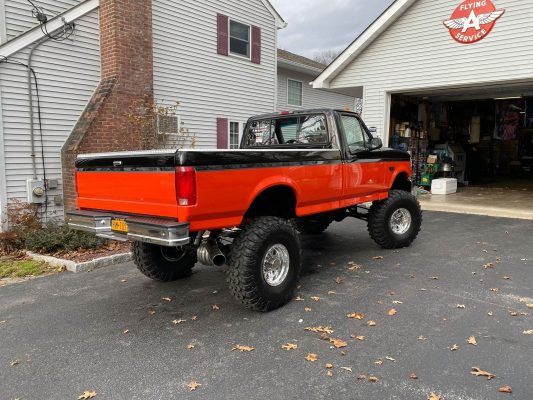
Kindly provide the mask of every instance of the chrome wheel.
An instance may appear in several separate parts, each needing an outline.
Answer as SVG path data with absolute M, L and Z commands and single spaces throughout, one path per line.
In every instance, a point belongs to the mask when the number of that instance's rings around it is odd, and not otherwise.
M 412 221 L 411 213 L 406 208 L 400 208 L 393 213 L 391 217 L 390 223 L 390 227 L 393 233 L 400 235 L 404 234 L 410 229 Z
M 275 287 L 281 285 L 285 280 L 288 274 L 290 265 L 290 258 L 288 249 L 283 244 L 276 244 L 269 247 L 263 258 L 262 265 L 262 274 L 265 281 L 269 286 Z

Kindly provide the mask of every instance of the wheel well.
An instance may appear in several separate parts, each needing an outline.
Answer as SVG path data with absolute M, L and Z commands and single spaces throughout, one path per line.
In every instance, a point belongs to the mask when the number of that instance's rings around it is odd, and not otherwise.
M 296 217 L 295 211 L 296 205 L 296 196 L 293 190 L 287 186 L 276 186 L 265 190 L 255 198 L 245 215 L 245 218 L 254 218 L 262 216 L 275 216 L 287 219 Z
M 402 190 L 402 191 L 411 192 L 411 183 L 408 178 L 408 176 L 405 172 L 401 172 L 403 173 L 398 174 L 393 183 L 391 189 Z

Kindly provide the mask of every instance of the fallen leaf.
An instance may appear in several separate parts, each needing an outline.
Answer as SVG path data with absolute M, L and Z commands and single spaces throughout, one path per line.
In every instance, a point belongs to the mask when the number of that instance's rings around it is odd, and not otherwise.
M 491 380 L 492 379 L 496 376 L 486 371 L 482 370 L 478 367 L 472 367 L 471 375 L 487 377 L 487 380 Z
M 459 309 L 464 309 L 467 307 L 464 305 L 458 304 L 457 307 Z
M 307 312 L 311 312 L 313 310 L 311 308 L 307 307 L 303 309 L 305 310 L 303 311 Z
M 360 341 L 363 341 L 365 338 L 365 336 L 361 335 L 351 335 L 351 337 Z
M 522 333 L 525 335 L 533 335 L 533 330 L 527 330 Z
M 439 280 L 439 277 L 435 276 L 431 277 L 430 277 L 427 279 L 434 280 Z
M 514 311 L 510 311 L 510 315 L 514 317 L 519 315 L 519 313 Z
M 477 346 L 477 342 L 475 336 L 470 336 L 467 341 L 467 343 L 472 345 Z
M 202 385 L 195 381 L 192 381 L 188 383 L 187 386 L 191 392 L 195 390 Z
M 533 309 L 533 303 L 529 304 L 526 304 L 527 307 Z
M 361 266 L 357 264 L 353 263 L 355 264 L 353 264 L 347 269 L 351 271 L 362 269 L 361 268 Z
M 122 279 L 121 282 L 124 283 L 128 281 L 126 279 Z
M 459 349 L 459 346 L 456 344 L 454 344 L 450 349 L 451 351 L 455 351 Z
M 490 289 L 493 293 L 494 292 L 498 293 L 499 291 L 499 289 L 497 288 L 492 288 Z
M 282 349 L 284 349 L 288 351 L 297 349 L 298 348 L 297 344 L 289 343 L 282 345 Z
M 360 380 L 366 380 L 368 377 L 366 375 L 362 375 L 362 374 L 358 376 L 357 379 Z
M 211 306 L 213 311 L 217 311 L 220 310 L 220 306 L 218 304 L 214 304 Z
M 333 368 L 333 364 L 329 363 L 327 363 L 326 365 L 325 363 L 325 368 L 327 369 L 331 369 Z
M 330 295 L 334 295 L 338 293 L 335 291 L 328 291 L 329 292 L 326 294 Z
M 441 396 L 438 395 L 433 392 L 431 392 L 428 397 L 427 400 L 442 400 Z
M 190 349 L 188 350 L 193 349 L 195 348 L 195 345 L 193 344 L 189 344 L 188 346 L 187 344 L 187 349 Z
M 483 266 L 484 269 L 494 268 L 494 264 L 492 263 L 488 263 L 484 265 Z
M 393 358 L 389 356 L 386 356 L 385 358 L 390 361 L 393 362 L 397 361 Z
M 312 300 L 317 302 L 320 301 L 320 297 L 316 296 L 314 296 L 310 298 L 312 299 Z
M 192 321 L 196 321 L 198 318 L 198 316 L 197 315 L 193 315 L 191 318 Z
M 347 346 L 347 342 L 344 341 L 340 339 L 336 339 L 332 338 L 328 340 L 332 343 L 334 347 L 338 348 L 342 348 Z
M 310 353 L 304 358 L 308 361 L 311 362 L 316 362 L 318 360 L 318 356 L 316 354 Z
M 342 279 L 341 277 L 336 277 L 335 281 L 337 285 L 338 284 L 341 284 L 343 280 Z
M 404 304 L 402 303 L 404 302 L 400 301 L 394 300 L 396 301 L 392 301 L 392 303 L 397 305 Z
M 157 312 L 153 309 L 149 309 L 148 312 L 149 315 L 155 315 L 156 313 Z
M 486 314 L 489 316 L 493 316 L 493 312 L 491 311 L 490 311 Z
M 415 373 L 411 373 L 409 377 L 410 379 L 414 380 L 418 379 L 417 375 Z
M 418 339 L 418 340 L 423 341 L 427 340 L 427 337 L 423 336 L 419 336 Z
M 353 372 L 352 369 L 352 367 L 339 367 L 342 369 L 349 372 Z
M 302 298 L 304 297 L 298 296 L 293 300 L 298 301 L 303 301 L 306 299 Z
M 123 334 L 125 334 L 129 333 L 129 329 L 127 329 L 123 331 Z
M 182 319 L 176 319 L 171 322 L 175 325 L 180 324 L 186 322 L 186 320 Z
M 374 364 L 377 365 L 381 365 L 383 364 L 383 360 L 379 359 L 375 361 Z
M 379 379 L 377 377 L 373 376 L 369 376 L 368 379 L 368 381 L 373 382 L 374 382 L 374 383 L 379 381 Z
M 357 312 L 354 312 L 347 315 L 348 318 L 360 320 L 364 319 L 365 315 L 361 313 Z
M 503 279 L 505 280 L 509 280 L 512 279 L 508 276 L 504 276 Z
M 420 288 L 422 289 L 419 289 L 419 291 L 423 291 L 424 292 L 428 290 L 424 288 Z
M 10 363 L 10 364 L 12 367 L 17 365 L 21 362 L 19 360 L 15 360 Z
M 369 320 L 367 323 L 368 326 L 376 326 L 376 322 L 372 320 Z
M 172 300 L 170 297 L 163 297 L 162 300 L 169 302 L 173 301 Z
M 305 330 L 313 332 L 318 333 L 332 334 L 334 331 L 329 327 L 318 326 L 316 327 L 306 327 Z
M 512 392 L 512 387 L 508 386 L 503 386 L 498 389 L 499 392 L 503 393 L 507 393 L 511 394 Z
M 377 260 L 375 261 L 379 260 L 383 260 L 384 257 L 382 256 L 376 256 L 372 258 L 374 259 L 372 260 Z
M 388 312 L 388 315 L 391 316 L 395 316 L 397 314 L 397 310 L 393 308 L 394 309 L 390 309 Z
M 94 391 L 84 391 L 78 398 L 78 400 L 83 400 L 90 399 L 96 397 L 97 393 Z
M 232 349 L 232 351 L 249 352 L 250 352 L 256 349 L 254 347 L 239 345 L 235 345 Z

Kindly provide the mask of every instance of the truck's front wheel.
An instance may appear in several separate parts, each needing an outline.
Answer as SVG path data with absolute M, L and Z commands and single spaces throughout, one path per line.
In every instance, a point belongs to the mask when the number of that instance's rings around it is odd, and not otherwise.
M 298 280 L 301 267 L 301 249 L 298 236 L 292 224 L 287 220 L 276 217 L 261 217 L 251 221 L 234 241 L 229 257 L 228 280 L 230 290 L 237 300 L 247 307 L 257 311 L 265 312 L 281 307 L 292 299 Z
M 197 261 L 196 252 L 188 252 L 186 248 L 168 247 L 138 242 L 133 242 L 132 249 L 134 262 L 139 270 L 146 276 L 154 280 L 165 282 L 169 282 L 181 279 L 189 276 L 193 267 Z
M 409 246 L 416 238 L 421 228 L 422 218 L 422 214 L 420 206 L 417 200 L 411 193 L 399 190 L 391 190 L 387 199 L 373 204 L 370 210 L 368 220 L 368 230 L 372 239 L 383 248 L 388 249 L 395 249 Z

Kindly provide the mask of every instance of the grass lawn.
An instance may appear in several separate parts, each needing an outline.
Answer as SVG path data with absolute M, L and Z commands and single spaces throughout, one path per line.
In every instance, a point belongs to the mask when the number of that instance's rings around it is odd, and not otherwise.
M 51 272 L 57 271 L 57 268 L 52 267 L 48 264 L 31 260 L 10 260 L 8 261 L 0 261 L 0 279 L 5 278 L 16 278 L 32 276 L 36 276 Z

